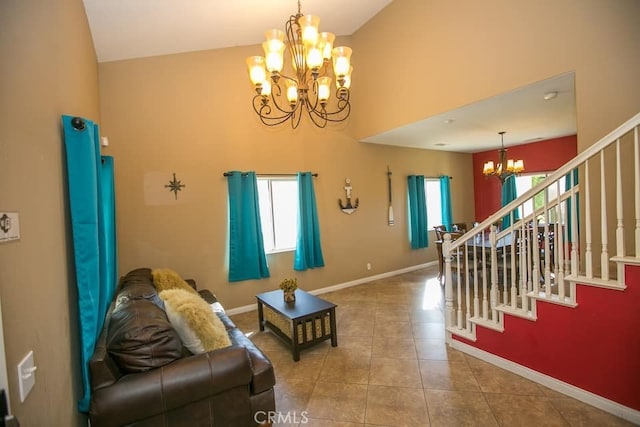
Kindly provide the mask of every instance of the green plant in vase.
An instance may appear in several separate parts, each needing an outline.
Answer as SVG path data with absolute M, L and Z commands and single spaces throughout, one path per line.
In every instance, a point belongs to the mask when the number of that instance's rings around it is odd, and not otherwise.
M 297 278 L 286 278 L 281 282 L 279 286 L 282 290 L 284 294 L 284 298 L 285 302 L 290 302 L 295 301 L 295 291 L 297 288 Z

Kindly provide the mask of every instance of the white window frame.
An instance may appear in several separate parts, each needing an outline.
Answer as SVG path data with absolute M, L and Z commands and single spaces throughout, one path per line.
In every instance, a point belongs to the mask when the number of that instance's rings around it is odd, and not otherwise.
M 440 180 L 436 178 L 425 178 L 425 197 L 427 213 L 427 230 L 433 230 L 433 227 L 443 224 L 442 219 L 441 192 Z M 432 190 L 437 188 L 437 197 L 432 195 L 430 198 L 429 188 Z M 429 208 L 435 203 L 437 203 L 437 210 L 436 207 Z M 430 203 L 432 198 L 438 201 Z M 437 213 L 437 215 L 434 219 L 432 213 Z M 433 221 L 437 219 L 440 221 Z
M 518 197 L 533 187 L 529 183 L 523 184 L 525 181 L 533 179 L 533 177 L 543 177 L 542 181 L 546 179 L 552 172 L 533 172 L 516 176 L 516 192 Z M 532 199 L 524 203 L 524 205 L 519 208 L 520 217 L 523 218 L 529 216 L 533 211 L 533 199 Z M 554 200 L 557 196 L 556 186 L 555 185 L 548 188 L 547 190 L 549 194 L 549 201 Z M 560 194 L 565 193 L 565 176 L 560 179 Z M 553 220 L 556 214 L 553 209 L 550 214 Z M 561 207 L 564 219 L 566 213 L 564 211 L 564 203 Z M 545 220 L 539 217 L 535 219 L 538 221 Z
M 296 243 L 297 233 L 298 190 L 297 183 L 297 178 L 294 176 L 259 176 L 257 180 L 260 211 L 264 248 L 266 254 L 294 251 Z M 289 202 L 295 201 L 295 203 L 290 203 L 285 206 L 275 206 L 279 203 L 274 201 L 273 183 L 284 182 L 296 184 L 289 198 Z M 291 244 L 280 244 L 282 240 Z M 279 216 L 279 220 L 275 218 Z

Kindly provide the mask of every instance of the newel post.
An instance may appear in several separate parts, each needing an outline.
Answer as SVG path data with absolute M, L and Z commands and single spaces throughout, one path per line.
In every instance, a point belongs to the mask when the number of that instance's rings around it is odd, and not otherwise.
M 449 233 L 445 233 L 443 243 L 442 245 L 443 257 L 445 264 L 445 328 L 451 328 L 454 324 L 453 288 L 452 284 L 451 263 L 450 249 L 451 243 L 451 236 Z M 451 333 L 447 331 L 447 343 L 451 344 Z

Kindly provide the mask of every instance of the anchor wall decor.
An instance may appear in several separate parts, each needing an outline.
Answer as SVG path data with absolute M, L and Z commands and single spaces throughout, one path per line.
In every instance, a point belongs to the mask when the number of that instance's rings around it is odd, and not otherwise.
M 359 199 L 356 197 L 355 202 L 352 206 L 351 197 L 351 190 L 352 192 L 351 180 L 348 178 L 344 180 L 346 184 L 344 188 L 346 193 L 346 205 L 343 205 L 341 198 L 338 200 L 340 208 L 344 213 L 348 214 L 352 214 L 357 210 L 359 203 Z

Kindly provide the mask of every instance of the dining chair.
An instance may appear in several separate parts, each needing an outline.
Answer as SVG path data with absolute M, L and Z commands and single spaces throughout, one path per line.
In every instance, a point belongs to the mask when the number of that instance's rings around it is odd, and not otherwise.
M 459 273 L 460 280 L 464 281 L 467 274 L 471 277 L 473 277 L 475 273 L 480 274 L 481 272 L 481 250 L 476 249 L 474 252 L 474 245 L 468 246 L 464 243 L 452 253 L 451 266 L 452 273 L 454 272 Z M 458 277 L 457 273 L 454 277 Z
M 453 223 L 452 226 L 452 231 L 456 232 L 465 233 L 468 231 L 467 224 L 462 222 L 458 222 L 460 223 Z
M 443 225 L 438 225 L 433 227 L 436 233 L 437 240 L 443 241 L 442 240 L 444 239 L 444 235 L 447 231 L 445 226 Z

